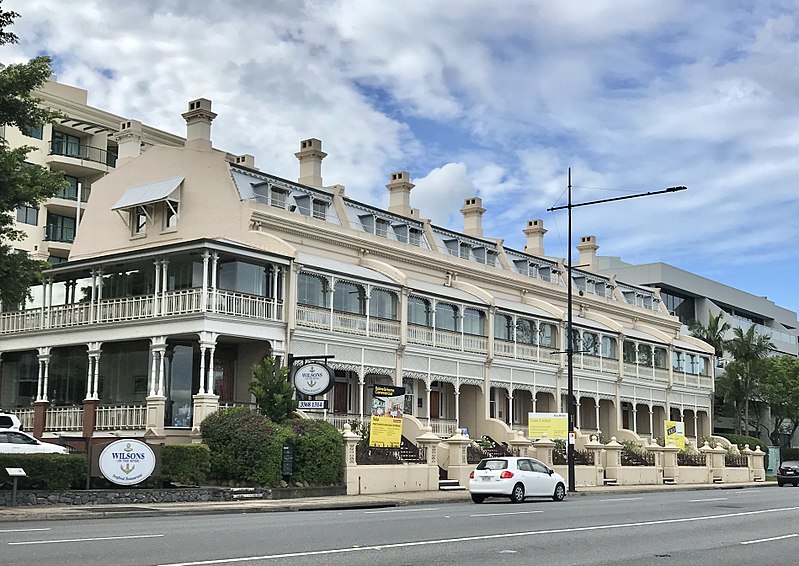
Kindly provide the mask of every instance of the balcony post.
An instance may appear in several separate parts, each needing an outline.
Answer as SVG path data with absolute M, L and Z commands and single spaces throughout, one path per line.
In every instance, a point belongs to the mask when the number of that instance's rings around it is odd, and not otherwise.
M 42 439 L 46 423 L 46 412 L 50 405 L 48 401 L 38 400 L 34 402 L 33 429 L 32 433 L 35 438 Z
M 96 410 L 99 403 L 99 399 L 92 399 L 86 398 L 83 403 L 83 413 L 82 436 L 89 438 L 93 436 L 96 424 Z

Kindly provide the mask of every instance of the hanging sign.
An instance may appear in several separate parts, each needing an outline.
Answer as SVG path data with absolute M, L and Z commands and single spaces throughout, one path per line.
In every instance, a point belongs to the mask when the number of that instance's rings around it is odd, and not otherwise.
M 313 396 L 323 394 L 332 389 L 335 382 L 333 370 L 323 363 L 313 362 L 308 362 L 297 367 L 294 371 L 294 385 L 298 392 L 304 395 Z

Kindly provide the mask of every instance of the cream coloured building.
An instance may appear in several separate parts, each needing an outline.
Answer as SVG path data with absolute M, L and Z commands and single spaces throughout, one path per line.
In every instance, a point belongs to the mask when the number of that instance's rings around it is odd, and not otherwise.
M 469 197 L 462 205 L 464 228 L 458 231 L 431 224 L 411 203 L 413 184 L 405 171 L 388 176 L 389 208 L 383 209 L 349 199 L 343 186 L 322 183 L 322 142 L 313 138 L 300 142 L 298 181 L 285 180 L 258 169 L 251 155 L 234 156 L 211 147 L 211 124 L 215 116 L 206 98 L 188 103 L 186 141 L 150 145 L 138 123 L 122 119 L 114 136 L 118 155 L 113 171 L 95 180 L 66 264 L 53 266 L 43 287 L 34 290 L 39 307 L 0 313 L 2 351 L 1 406 L 20 415 L 38 435 L 146 434 L 185 440 L 207 414 L 222 405 L 250 403 L 250 367 L 265 355 L 331 356 L 337 383 L 327 395 L 331 411 L 325 417 L 339 425 L 369 414 L 371 385 L 397 384 L 406 388 L 405 411 L 443 437 L 460 427 L 504 441 L 513 437 L 512 430 L 526 430 L 528 412 L 566 411 L 565 325 L 567 284 L 562 260 L 545 256 L 543 222 L 533 219 L 523 228 L 528 240 L 524 250 L 513 250 L 482 232 L 482 200 Z M 574 389 L 578 405 L 577 426 L 582 431 L 600 431 L 606 436 L 662 437 L 664 419 L 683 420 L 688 437 L 709 436 L 713 385 L 712 348 L 680 332 L 680 321 L 668 313 L 656 290 L 618 281 L 612 276 L 574 269 Z M 582 258 L 596 251 L 593 236 L 583 238 L 579 247 Z

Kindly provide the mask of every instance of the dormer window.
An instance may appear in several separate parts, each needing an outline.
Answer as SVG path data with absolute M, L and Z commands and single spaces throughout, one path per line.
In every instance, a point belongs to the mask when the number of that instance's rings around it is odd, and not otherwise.
M 142 236 L 146 234 L 148 219 L 148 214 L 145 206 L 138 206 L 131 210 L 132 221 L 131 224 L 133 236 Z
M 322 220 L 326 220 L 327 216 L 328 203 L 324 201 L 318 200 L 313 200 L 313 217 Z
M 270 187 L 270 205 L 274 207 L 285 209 L 288 193 L 286 190 L 276 187 Z
M 178 216 L 178 203 L 176 202 L 168 200 L 164 202 L 164 230 L 173 230 L 177 228 Z
M 377 218 L 375 222 L 375 234 L 383 237 L 387 237 L 389 228 L 389 222 L 386 220 L 381 218 Z

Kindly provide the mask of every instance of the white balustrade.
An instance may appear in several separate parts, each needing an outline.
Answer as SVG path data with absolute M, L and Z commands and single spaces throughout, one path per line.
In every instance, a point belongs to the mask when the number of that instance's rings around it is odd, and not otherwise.
M 83 417 L 84 411 L 82 406 L 69 406 L 65 407 L 58 406 L 54 407 L 49 407 L 46 411 L 46 416 L 45 431 L 82 431 L 83 427 Z
M 398 339 L 400 335 L 400 325 L 399 321 L 385 319 L 371 318 L 369 322 L 369 331 L 371 336 L 383 338 Z
M 329 328 L 330 324 L 330 310 L 323 308 L 306 305 L 298 305 L 296 316 L 298 325 L 315 328 Z
M 95 428 L 98 430 L 140 430 L 146 428 L 146 419 L 147 413 L 146 405 L 120 405 L 118 406 L 98 406 L 96 409 L 96 421 Z
M 20 426 L 21 430 L 26 431 L 30 431 L 33 429 L 34 413 L 34 408 L 13 408 L 8 410 L 7 409 L 7 413 L 15 415 L 20 421 Z
M 432 346 L 433 344 L 433 332 L 432 328 L 425 326 L 408 324 L 408 342 L 416 344 Z

